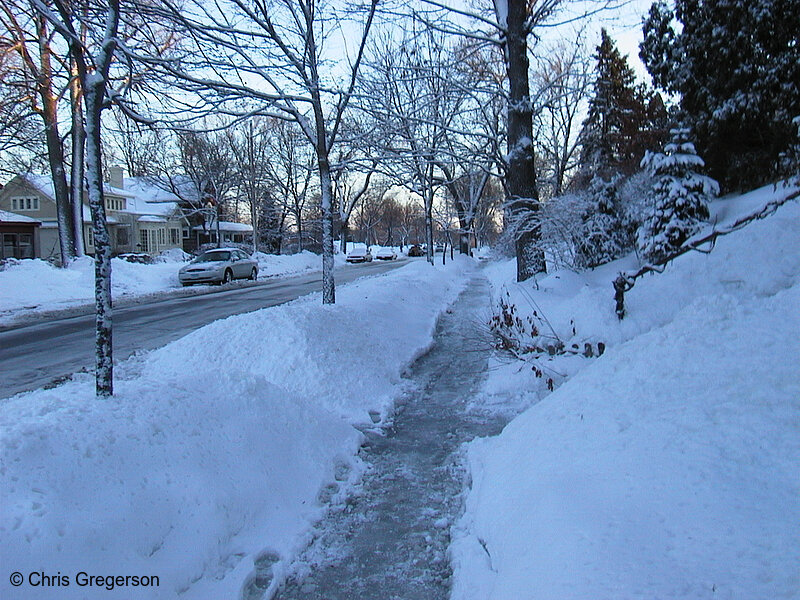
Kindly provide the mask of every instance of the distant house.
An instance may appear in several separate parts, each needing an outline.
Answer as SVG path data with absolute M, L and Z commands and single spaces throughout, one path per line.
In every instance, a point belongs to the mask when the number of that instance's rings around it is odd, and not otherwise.
M 182 247 L 182 231 L 188 224 L 176 201 L 161 201 L 149 202 L 134 190 L 125 189 L 121 169 L 115 168 L 111 170 L 111 181 L 104 185 L 105 206 L 113 254 L 136 252 L 155 254 L 167 249 Z M 41 224 L 34 238 L 34 257 L 59 260 L 59 246 L 55 197 L 52 181 L 49 177 L 27 173 L 18 175 L 0 190 L 0 210 L 27 217 Z M 86 252 L 91 255 L 94 251 L 90 210 L 84 198 L 82 233 Z
M 219 226 L 219 231 L 222 244 L 237 243 L 243 243 L 252 236 L 253 230 L 252 225 L 225 221 L 220 221 Z M 211 222 L 205 225 L 197 225 L 192 228 L 192 241 L 191 245 L 194 250 L 203 244 L 217 243 L 217 231 L 216 222 L 212 220 Z
M 30 217 L 0 210 L 0 248 L 0 260 L 8 258 L 33 258 L 37 256 L 38 238 L 38 232 L 41 222 Z

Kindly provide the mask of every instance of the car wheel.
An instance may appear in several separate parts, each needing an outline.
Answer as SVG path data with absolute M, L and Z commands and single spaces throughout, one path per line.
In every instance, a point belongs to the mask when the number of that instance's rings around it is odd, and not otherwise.
M 223 279 L 221 283 L 226 284 L 230 283 L 233 279 L 233 275 L 231 270 L 227 269 L 226 269 L 224 273 Z
M 249 279 L 252 281 L 256 281 L 258 276 L 258 272 L 256 268 L 253 268 L 250 275 Z

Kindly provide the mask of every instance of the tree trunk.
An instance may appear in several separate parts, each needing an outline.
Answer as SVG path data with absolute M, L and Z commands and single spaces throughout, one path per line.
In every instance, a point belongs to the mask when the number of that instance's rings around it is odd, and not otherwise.
M 321 188 L 322 238 L 323 282 L 323 304 L 335 304 L 334 256 L 333 241 L 332 185 L 329 162 L 326 149 L 322 152 L 318 152 L 318 164 Z
M 535 219 L 539 207 L 536 170 L 533 142 L 532 109 L 529 92 L 529 67 L 526 23 L 528 16 L 528 0 L 508 0 L 507 36 L 506 41 L 506 65 L 509 84 L 508 125 L 508 161 L 506 177 L 507 201 L 507 212 L 510 224 L 515 230 L 515 242 L 517 266 L 517 281 L 524 281 L 536 273 L 545 271 L 544 254 L 537 246 L 540 236 L 540 228 Z
M 82 95 L 76 67 L 73 65 L 72 72 L 73 79 L 70 84 L 70 92 L 72 108 L 72 162 L 70 182 L 70 201 L 74 232 L 74 247 L 75 255 L 79 257 L 85 255 L 85 250 L 83 234 L 83 207 L 84 171 L 86 132 L 83 120 Z
M 214 209 L 215 217 L 215 221 L 216 241 L 217 245 L 215 246 L 218 248 L 222 247 L 221 231 L 220 218 L 219 204 L 216 198 L 215 200 Z
M 42 104 L 41 114 L 45 128 L 45 138 L 50 169 L 53 182 L 60 249 L 61 266 L 66 267 L 75 257 L 75 231 L 70 204 L 69 190 L 66 179 L 63 144 L 58 127 L 58 97 L 53 93 L 51 49 L 47 41 L 49 37 L 47 24 L 43 16 L 37 16 L 37 32 L 40 44 L 40 62 L 41 68 L 38 89 Z
M 111 246 L 108 232 L 104 201 L 101 173 L 101 117 L 104 81 L 98 77 L 93 86 L 85 90 L 87 144 L 86 148 L 87 188 L 92 219 L 95 253 L 96 361 L 96 393 L 98 397 L 110 397 L 113 393 L 112 315 L 111 276 Z
M 348 227 L 348 223 L 347 219 L 343 219 L 341 225 L 341 229 L 340 233 L 341 239 L 340 246 L 340 250 L 346 257 L 347 251 L 347 241 Z

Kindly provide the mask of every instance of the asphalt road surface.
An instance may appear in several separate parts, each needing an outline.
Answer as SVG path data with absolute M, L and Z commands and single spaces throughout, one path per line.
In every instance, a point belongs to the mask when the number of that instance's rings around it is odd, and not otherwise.
M 321 290 L 321 271 L 306 275 L 266 279 L 256 285 L 233 285 L 215 289 L 212 293 L 163 299 L 115 308 L 113 315 L 113 343 L 115 360 L 122 360 L 139 351 L 157 348 L 213 321 L 230 316 L 284 303 L 310 293 Z M 37 322 L 0 332 L 0 398 L 39 388 L 82 369 L 94 369 L 94 313 Z M 335 275 L 337 286 L 350 282 L 362 276 L 380 274 L 405 264 L 406 260 L 375 262 L 337 268 Z

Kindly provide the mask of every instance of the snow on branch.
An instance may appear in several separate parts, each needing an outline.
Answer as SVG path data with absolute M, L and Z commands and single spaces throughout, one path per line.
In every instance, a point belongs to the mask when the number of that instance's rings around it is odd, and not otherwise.
M 709 253 L 714 249 L 717 238 L 734 232 L 757 220 L 761 220 L 773 214 L 784 204 L 800 197 L 800 190 L 796 190 L 785 197 L 769 202 L 757 211 L 746 216 L 738 219 L 732 224 L 721 229 L 716 229 L 704 236 L 690 239 L 676 251 L 660 261 L 644 265 L 638 270 L 634 272 L 620 272 L 613 282 L 616 305 L 615 311 L 620 321 L 625 317 L 624 294 L 632 289 L 637 279 L 648 273 L 662 273 L 669 262 L 691 251 Z

